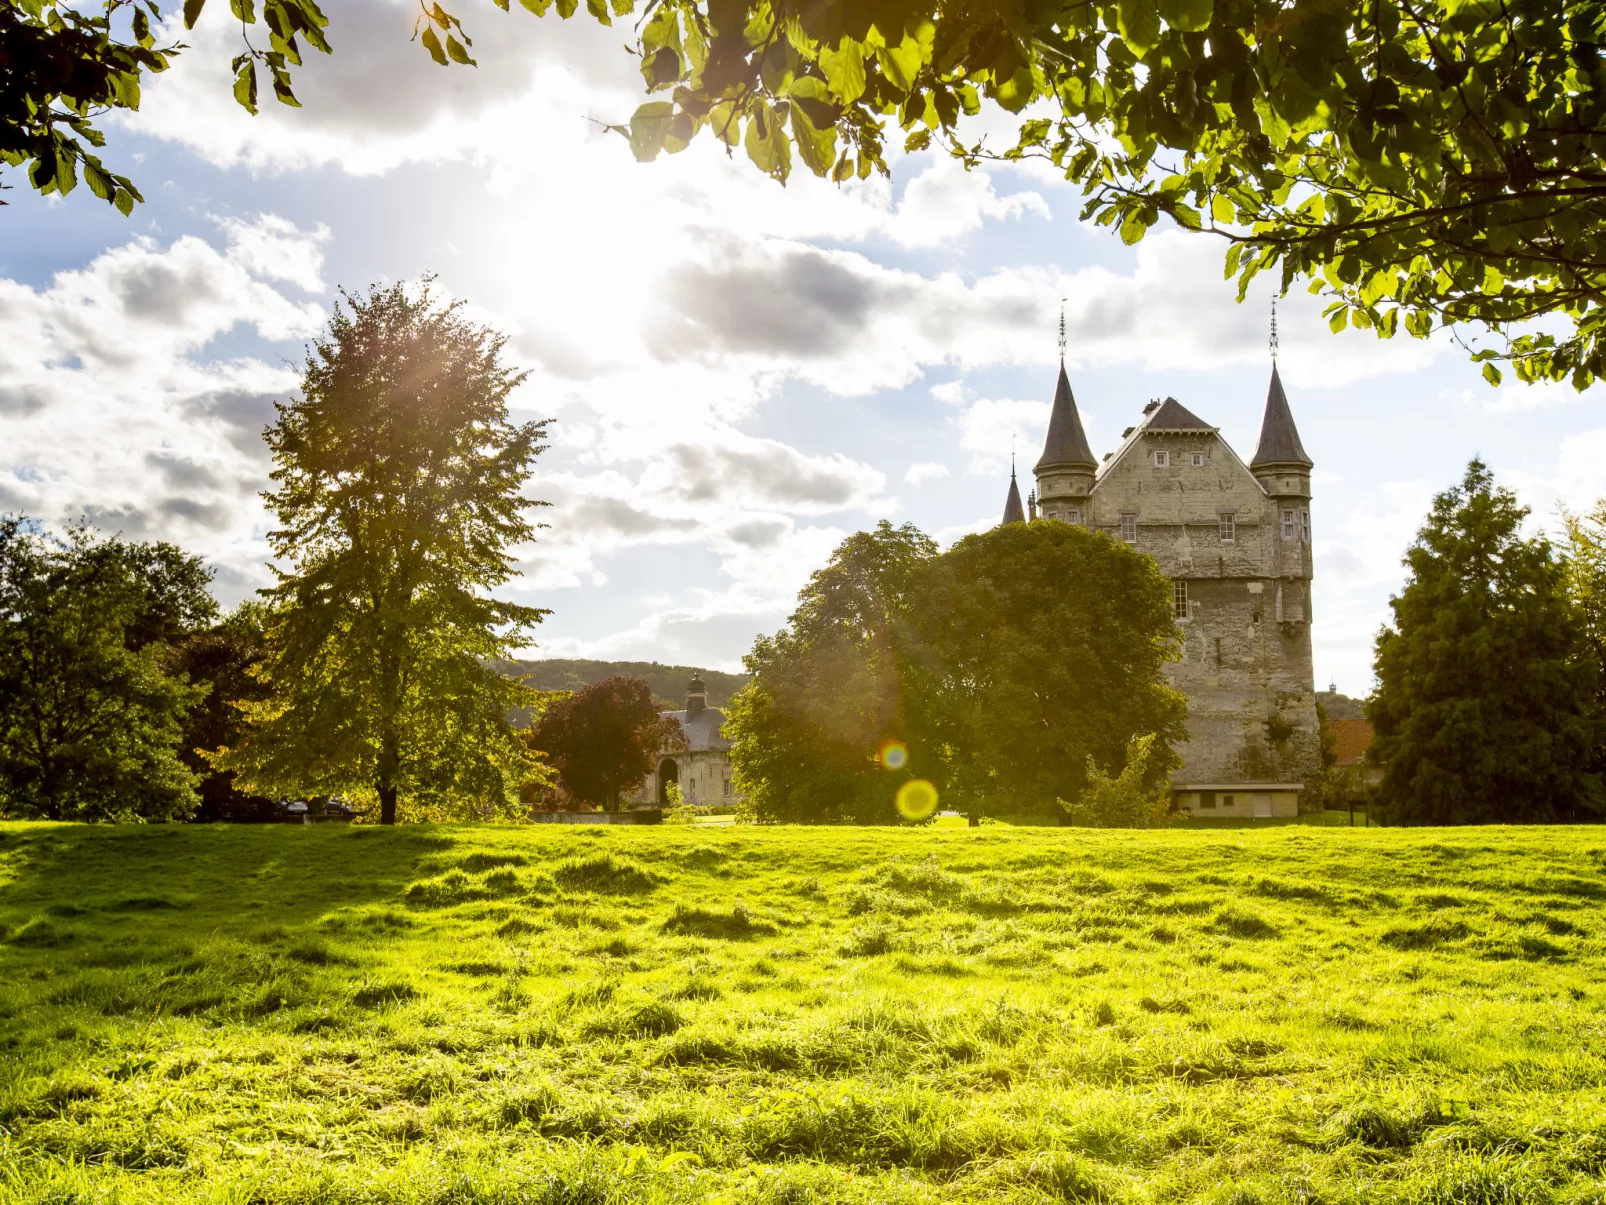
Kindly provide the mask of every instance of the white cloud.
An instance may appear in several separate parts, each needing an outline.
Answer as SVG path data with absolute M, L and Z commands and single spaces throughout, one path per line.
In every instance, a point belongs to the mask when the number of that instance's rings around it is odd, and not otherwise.
M 255 253 L 271 243 L 281 248 L 287 263 L 313 263 L 300 239 L 316 246 L 322 237 L 269 216 L 238 226 L 226 253 L 191 235 L 164 246 L 142 238 L 100 254 L 84 268 L 60 272 L 42 289 L 0 279 L 0 509 L 31 514 L 55 525 L 81 517 L 134 538 L 175 538 L 221 568 L 223 592 L 238 594 L 261 573 L 261 537 L 266 518 L 255 492 L 267 483 L 261 428 L 272 419 L 271 401 L 295 389 L 296 374 L 254 356 L 208 354 L 217 337 L 248 330 L 269 341 L 310 335 L 325 319 L 321 306 L 286 299 L 254 266 Z
M 1012 446 L 1017 456 L 1033 460 L 1045 437 L 1051 406 L 1049 402 L 1017 399 L 978 399 L 966 405 L 963 411 L 949 421 L 957 430 L 960 447 L 972 453 L 967 472 L 995 474 L 1008 465 Z
M 919 486 L 927 482 L 950 477 L 950 470 L 946 465 L 934 462 L 921 462 L 910 465 L 904 475 L 904 481 L 913 486 Z
M 981 171 L 967 171 L 953 159 L 939 158 L 908 183 L 895 216 L 886 223 L 887 234 L 904 247 L 935 247 L 982 228 L 984 221 L 1013 219 L 1029 213 L 1046 220 L 1051 216 L 1047 203 L 1040 194 L 1029 190 L 999 197 L 992 174 Z

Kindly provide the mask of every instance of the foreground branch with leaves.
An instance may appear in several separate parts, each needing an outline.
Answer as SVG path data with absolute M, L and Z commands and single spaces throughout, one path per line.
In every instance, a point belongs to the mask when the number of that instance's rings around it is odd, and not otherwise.
M 742 151 L 762 171 L 785 182 L 795 163 L 836 182 L 887 171 L 889 136 L 911 153 L 936 144 L 967 163 L 1043 159 L 1085 191 L 1084 215 L 1135 243 L 1163 217 L 1227 240 L 1225 268 L 1243 293 L 1260 272 L 1277 272 L 1281 289 L 1302 278 L 1329 299 L 1329 322 L 1424 337 L 1442 326 L 1487 327 L 1497 338 L 1473 351 L 1492 383 L 1507 359 L 1521 380 L 1568 379 L 1582 390 L 1606 368 L 1606 172 L 1599 167 L 1606 148 L 1606 10 L 1595 0 L 1115 0 L 1096 3 L 903 0 L 588 0 L 586 12 L 601 23 L 638 13 L 635 48 L 650 100 L 618 128 L 642 160 L 684 149 L 701 133 Z M 100 146 L 94 113 L 138 106 L 141 74 L 165 69 L 180 45 L 157 45 L 153 0 L 105 0 L 103 14 L 88 16 L 47 0 L 1 0 L 0 155 L 45 192 L 70 190 L 79 164 L 94 191 L 128 213 L 139 194 L 125 177 L 111 175 L 80 142 Z M 290 79 L 305 46 L 328 52 L 327 20 L 312 0 L 230 0 L 245 41 L 234 63 L 236 100 L 255 112 L 259 68 L 281 102 L 298 105 Z M 457 17 L 432 1 L 421 5 L 414 35 L 438 64 L 472 64 L 471 40 Z M 971 139 L 962 120 L 987 108 L 1021 115 L 1013 147 Z M 519 0 L 534 15 L 574 16 L 578 0 Z M 205 0 L 186 0 L 185 27 L 199 19 Z M 249 40 L 258 24 L 268 31 L 265 50 Z M 117 38 L 127 8 L 133 37 Z

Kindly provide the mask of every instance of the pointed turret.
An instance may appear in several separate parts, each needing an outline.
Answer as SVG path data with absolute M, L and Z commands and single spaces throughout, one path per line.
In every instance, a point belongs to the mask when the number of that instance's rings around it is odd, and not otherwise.
M 1092 489 L 1099 464 L 1088 444 L 1062 358 L 1043 454 L 1035 466 L 1039 515 L 1047 518 L 1083 523 L 1086 500 Z
M 1080 418 L 1065 368 L 1062 361 L 1055 393 L 1043 453 L 1034 470 L 1040 476 L 1046 469 L 1062 467 L 1096 469 L 1099 464 L 1090 449 Z
M 1002 523 L 1006 524 L 1018 522 L 1025 522 L 1026 518 L 1013 466 L 1011 476 Z
M 1263 471 L 1281 469 L 1285 471 L 1310 470 L 1312 462 L 1303 448 L 1286 396 L 1277 367 L 1274 362 L 1258 445 L 1250 463 L 1251 470 L 1260 475 Z

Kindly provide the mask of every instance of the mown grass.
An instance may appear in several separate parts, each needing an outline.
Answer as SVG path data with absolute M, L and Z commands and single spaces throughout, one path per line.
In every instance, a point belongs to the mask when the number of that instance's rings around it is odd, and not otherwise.
M 207 1202 L 272 1205 L 677 1202 L 1202 1202 L 1208 1205 L 1585 1205 L 1606 1195 L 1606 832 L 1591 829 L 1422 831 L 1297 828 L 1120 834 L 1027 828 L 964 830 L 124 828 L 0 825 L 0 1203 Z

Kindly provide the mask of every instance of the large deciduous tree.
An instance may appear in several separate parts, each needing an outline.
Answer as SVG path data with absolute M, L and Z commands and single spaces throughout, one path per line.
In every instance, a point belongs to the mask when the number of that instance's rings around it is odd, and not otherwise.
M 415 817 L 506 815 L 517 809 L 519 781 L 536 767 L 506 719 L 509 709 L 532 701 L 534 693 L 496 669 L 546 612 L 491 595 L 514 575 L 512 549 L 535 536 L 523 490 L 541 449 L 545 422 L 512 423 L 506 399 L 524 376 L 502 363 L 503 336 L 465 320 L 458 303 L 440 304 L 424 283 L 347 295 L 307 360 L 300 399 L 278 405 L 278 418 L 267 434 L 275 465 L 268 502 L 280 526 L 268 536 L 277 558 L 262 668 L 271 697 L 246 707 L 249 728 L 216 762 L 250 789 L 315 793 L 360 792 L 378 800 L 381 823 L 394 823 L 403 810 Z
M 178 754 L 186 766 L 201 778 L 196 789 L 201 801 L 192 818 L 197 821 L 269 821 L 277 818 L 271 798 L 243 790 L 236 784 L 234 771 L 215 769 L 209 755 L 238 741 L 245 726 L 242 704 L 260 703 L 269 697 L 269 686 L 256 671 L 265 657 L 265 627 L 269 610 L 260 600 L 247 600 L 206 629 L 194 631 L 176 645 L 171 664 L 193 683 L 208 686 L 207 696 L 188 711 L 182 730 Z
M 205 567 L 173 546 L 98 539 L 83 527 L 72 528 L 63 540 L 45 537 L 15 518 L 0 518 L 0 810 L 10 815 L 63 820 L 165 820 L 185 817 L 196 807 L 195 779 L 177 755 L 186 714 L 207 692 L 173 670 L 173 645 L 215 613 Z
M 1478 353 L 1512 358 L 1519 377 L 1570 378 L 1581 389 L 1606 368 L 1606 172 L 1606 12 L 1593 0 L 1509 0 L 1499 5 L 1442 0 L 1110 0 L 1021 4 L 1008 0 L 593 0 L 585 9 L 602 23 L 641 10 L 635 49 L 651 99 L 620 127 L 641 159 L 684 148 L 700 133 L 739 148 L 762 170 L 784 181 L 796 160 L 836 181 L 886 170 L 888 133 L 899 130 L 908 151 L 937 143 L 972 164 L 986 158 L 1043 158 L 1084 189 L 1087 215 L 1134 243 L 1165 214 L 1183 229 L 1211 231 L 1230 241 L 1225 266 L 1244 288 L 1261 270 L 1279 271 L 1283 288 L 1303 276 L 1331 298 L 1330 321 L 1426 336 L 1438 323 L 1481 323 L 1510 338 Z M 127 210 L 137 194 L 127 180 L 109 175 L 72 136 L 99 145 L 90 116 L 99 106 L 137 107 L 140 74 L 164 68 L 177 46 L 156 44 L 149 0 L 102 0 L 105 15 L 46 0 L 0 0 L 9 60 L 0 97 L 6 161 L 30 164 L 36 187 L 65 191 L 80 160 L 93 190 Z M 244 40 L 234 62 L 236 99 L 255 111 L 260 66 L 282 102 L 296 104 L 289 77 L 304 45 L 327 51 L 324 17 L 312 0 L 230 6 L 244 33 L 259 19 L 269 32 L 265 49 Z M 453 14 L 434 4 L 422 6 L 417 33 L 437 63 L 470 63 L 469 40 Z M 1014 147 L 968 142 L 962 118 L 987 108 L 1021 115 Z M 574 14 L 575 0 L 520 0 L 533 13 Z M 1519 325 L 1544 313 L 1565 317 L 1560 331 L 1536 332 Z M 184 23 L 199 18 L 205 0 L 185 0 Z
M 1569 820 L 1600 812 L 1604 802 L 1600 780 L 1589 768 L 1599 735 L 1595 674 L 1578 612 L 1568 596 L 1564 568 L 1547 539 L 1520 534 L 1527 510 L 1475 459 L 1459 485 L 1439 495 L 1404 560 L 1411 574 L 1399 596 L 1390 599 L 1395 621 L 1379 633 L 1376 644 L 1377 691 L 1365 708 L 1377 734 L 1371 754 L 1385 766 L 1380 799 L 1387 820 L 1410 824 L 1498 823 Z
M 1164 682 L 1162 667 L 1177 645 L 1169 589 L 1153 562 L 1103 534 L 1048 521 L 1010 524 L 964 540 L 944 554 L 911 526 L 850 536 L 803 591 L 798 610 L 780 633 L 759 640 L 745 662 L 753 680 L 732 702 L 726 731 L 733 739 L 734 780 L 757 819 L 769 821 L 892 822 L 897 787 L 912 775 L 934 781 L 945 804 L 968 808 L 1052 812 L 1056 797 L 1076 799 L 1086 785 L 1089 761 L 1119 773 L 1132 737 L 1157 735 L 1145 779 L 1152 788 L 1176 762 L 1168 744 L 1183 737 L 1184 699 Z M 891 745 L 908 755 L 889 767 L 884 751 Z
M 1120 774 L 1134 737 L 1156 736 L 1146 750 L 1144 785 L 1155 789 L 1179 763 L 1170 746 L 1185 737 L 1186 699 L 1166 683 L 1162 666 L 1177 655 L 1179 643 L 1168 583 L 1153 560 L 1108 535 L 1068 522 L 1008 523 L 962 540 L 935 562 L 920 584 L 915 612 L 921 647 L 910 679 L 920 694 L 920 708 L 936 736 L 951 799 L 973 811 L 983 805 L 1052 812 L 1056 798 L 1075 800 L 1087 789 L 1089 764 Z
M 743 662 L 752 679 L 728 704 L 725 733 L 732 741 L 733 784 L 754 816 L 765 822 L 884 822 L 895 818 L 893 799 L 898 783 L 920 770 L 930 775 L 934 761 L 926 756 L 904 697 L 901 662 L 910 635 L 909 618 L 921 571 L 937 557 L 936 544 L 909 524 L 896 529 L 884 520 L 874 530 L 849 536 L 801 591 L 797 611 L 774 637 L 760 636 Z M 913 751 L 912 760 L 889 771 L 877 752 L 892 740 Z
M 625 789 L 638 784 L 655 769 L 658 752 L 684 746 L 679 722 L 658 712 L 649 684 L 640 678 L 612 675 L 550 704 L 528 734 L 528 743 L 557 770 L 563 789 L 576 801 L 605 808 L 612 807 Z

